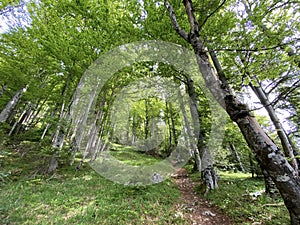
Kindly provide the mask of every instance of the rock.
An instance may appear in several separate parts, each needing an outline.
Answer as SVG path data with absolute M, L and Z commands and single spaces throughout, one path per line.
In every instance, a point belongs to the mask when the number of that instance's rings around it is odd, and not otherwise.
M 212 212 L 207 210 L 208 211 L 205 211 L 201 214 L 204 216 L 210 216 L 214 217 L 217 215 L 213 213 Z

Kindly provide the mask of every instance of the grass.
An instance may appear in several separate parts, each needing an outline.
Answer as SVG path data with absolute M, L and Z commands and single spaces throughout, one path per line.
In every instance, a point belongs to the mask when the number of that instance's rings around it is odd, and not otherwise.
M 1 188 L 0 201 L 0 219 L 3 224 L 158 224 L 183 223 L 180 218 L 176 218 L 174 212 L 170 210 L 179 197 L 178 189 L 169 181 L 155 185 L 140 188 L 126 187 L 108 181 L 89 169 L 84 170 L 72 176 L 70 171 L 68 175 L 60 176 L 55 176 L 50 179 L 45 179 L 39 178 L 32 180 L 25 180 L 6 185 Z
M 253 193 L 264 190 L 264 180 L 261 178 L 251 178 L 251 174 L 238 173 L 220 172 L 219 188 L 210 192 L 207 197 L 211 203 L 222 209 L 222 211 L 229 215 L 238 224 L 249 225 L 253 224 L 272 225 L 289 225 L 289 214 L 283 203 L 282 199 L 274 200 L 264 194 L 256 198 L 250 194 Z
M 180 199 L 180 193 L 177 188 L 170 179 L 158 184 L 142 187 L 138 187 L 126 186 L 113 183 L 102 177 L 93 170 L 86 164 L 76 173 L 74 167 L 64 165 L 54 174 L 46 176 L 42 175 L 31 176 L 34 171 L 43 159 L 37 149 L 33 147 L 33 143 L 27 144 L 18 146 L 22 151 L 18 148 L 0 149 L 0 157 L 2 164 L 0 168 L 4 173 L 11 172 L 9 176 L 5 177 L 5 181 L 0 182 L 0 224 L 110 224 L 190 224 L 190 221 L 185 221 L 180 217 L 176 216 L 176 211 L 174 204 Z M 142 163 L 141 156 L 137 156 Z
M 136 166 L 141 166 L 141 165 L 145 166 L 152 165 L 160 161 L 160 159 L 154 157 L 137 151 L 134 147 L 128 146 L 124 146 L 116 144 L 113 144 L 112 147 L 113 151 L 110 151 L 111 155 L 115 157 L 117 159 L 125 163 L 126 164 Z
M 49 175 L 34 174 L 43 164 L 48 156 L 45 149 L 41 149 L 39 144 L 28 142 L 23 142 L 8 146 L 0 143 L 0 224 L 101 224 L 105 225 L 124 224 L 192 224 L 177 215 L 175 205 L 180 199 L 180 193 L 174 183 L 170 179 L 155 185 L 135 187 L 120 185 L 107 180 L 99 175 L 85 163 L 77 173 L 74 168 L 69 166 L 66 159 L 60 160 L 60 166 L 55 174 Z M 220 172 L 219 188 L 209 193 L 207 197 L 212 203 L 220 208 L 234 220 L 236 224 L 249 224 L 280 225 L 289 224 L 288 213 L 280 200 L 275 201 L 264 195 L 254 199 L 248 194 L 265 189 L 263 179 L 252 179 L 249 174 Z M 140 153 L 129 147 L 114 145 L 111 154 L 120 160 L 131 165 L 151 165 L 161 160 L 151 156 Z M 191 174 L 192 179 L 199 180 L 199 174 Z M 191 166 L 186 166 L 189 171 Z

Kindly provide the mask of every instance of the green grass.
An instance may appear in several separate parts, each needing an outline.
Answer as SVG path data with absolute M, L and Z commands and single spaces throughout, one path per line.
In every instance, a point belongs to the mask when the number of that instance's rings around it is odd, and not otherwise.
M 63 164 L 55 174 L 46 176 L 42 175 L 37 175 L 32 178 L 32 173 L 43 161 L 43 156 L 41 156 L 39 150 L 28 143 L 24 145 L 16 146 L 16 148 L 0 149 L 0 153 L 2 165 L 0 169 L 5 172 L 11 171 L 10 175 L 5 177 L 5 181 L 0 181 L 0 224 L 102 224 L 190 224 L 190 221 L 185 221 L 180 217 L 176 217 L 176 210 L 174 206 L 180 199 L 180 193 L 177 188 L 170 179 L 158 184 L 142 187 L 138 187 L 126 186 L 113 183 L 102 177 L 93 170 L 86 164 L 76 173 L 74 167 L 67 166 Z M 142 156 L 137 155 L 142 164 Z
M 111 152 L 109 153 L 117 159 L 129 165 L 138 166 L 142 165 L 145 166 L 152 165 L 160 161 L 160 159 L 154 157 L 143 153 L 144 152 L 139 152 L 133 147 L 129 146 L 125 146 L 114 144 L 112 146 L 113 151 L 109 151 Z
M 45 158 L 49 157 L 49 151 L 38 144 L 30 142 L 23 142 L 8 146 L 0 143 L 0 224 L 105 224 L 191 224 L 191 222 L 176 216 L 175 204 L 180 200 L 180 193 L 172 180 L 167 180 L 161 183 L 149 186 L 133 187 L 116 184 L 100 176 L 85 163 L 79 171 L 75 172 L 75 166 L 69 167 L 67 157 L 60 159 L 59 169 L 52 175 L 43 175 L 35 172 L 45 163 Z M 254 200 L 247 194 L 265 189 L 263 179 L 252 179 L 249 174 L 220 172 L 219 188 L 209 193 L 207 197 L 212 203 L 220 208 L 226 213 L 238 224 L 251 224 L 280 225 L 289 224 L 288 213 L 284 206 L 276 206 L 282 204 L 281 200 L 275 201 L 266 196 L 261 196 Z M 133 165 L 150 165 L 162 160 L 136 151 L 132 148 L 118 145 L 114 145 L 111 154 L 121 161 Z M 191 174 L 192 179 L 199 180 L 199 174 Z M 190 171 L 192 166 L 185 167 Z M 76 163 L 81 159 L 77 158 Z
M 288 212 L 283 204 L 282 199 L 274 200 L 264 194 L 256 198 L 251 197 L 248 193 L 253 193 L 259 191 L 264 190 L 264 180 L 261 178 L 251 178 L 251 174 L 220 172 L 219 188 L 209 193 L 207 197 L 213 204 L 218 206 L 226 213 L 234 219 L 237 224 L 249 224 L 280 225 L 285 225 L 289 224 L 289 217 Z
M 0 219 L 3 224 L 110 224 L 153 224 L 175 223 L 180 224 L 184 222 L 175 217 L 175 212 L 170 210 L 179 197 L 179 193 L 176 187 L 169 181 L 154 185 L 141 188 L 127 187 L 115 184 L 101 177 L 93 171 L 87 168 L 84 170 L 72 175 L 71 171 L 66 175 L 57 175 L 48 180 L 41 178 L 30 180 L 21 180 L 17 182 L 10 183 L 1 188 L 0 201 Z

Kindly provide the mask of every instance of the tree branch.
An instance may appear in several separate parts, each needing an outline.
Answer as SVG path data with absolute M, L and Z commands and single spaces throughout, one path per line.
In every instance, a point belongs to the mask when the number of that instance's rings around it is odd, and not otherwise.
M 272 105 L 274 106 L 281 100 L 283 100 L 289 97 L 292 92 L 298 88 L 299 88 L 298 82 L 299 84 L 300 80 L 298 80 L 292 84 L 289 89 L 286 90 L 282 92 L 277 96 L 276 100 L 273 101 Z
M 216 51 L 214 52 L 221 51 L 238 52 L 254 52 L 265 51 L 272 50 L 278 48 L 282 48 L 280 47 L 286 46 L 291 44 L 291 42 L 287 43 L 285 43 L 276 45 L 274 46 L 262 48 L 246 49 L 235 49 L 227 48 L 221 49 L 223 48 L 217 49 L 213 49 L 209 51 Z
M 199 27 L 194 14 L 191 0 L 183 0 L 188 18 L 189 22 L 190 22 L 190 26 L 191 30 L 190 29 L 190 34 L 193 34 L 198 35 L 199 33 Z
M 176 16 L 176 15 L 173 8 L 169 3 L 168 1 L 164 1 L 164 4 L 168 11 L 169 11 L 170 17 L 173 27 L 178 34 L 188 42 L 189 42 L 188 34 L 181 28 L 177 21 Z
M 199 27 L 199 31 L 201 31 L 203 27 L 211 16 L 213 16 L 226 2 L 226 0 L 222 0 L 224 1 L 211 13 L 207 16 Z
M 269 7 L 268 8 L 266 12 L 264 13 L 262 17 L 264 17 L 268 14 L 275 10 L 283 7 L 287 5 L 294 4 L 299 4 L 299 1 L 286 1 L 288 2 L 283 2 L 282 4 L 277 6 L 278 3 L 280 3 L 280 2 L 276 2 L 272 5 Z

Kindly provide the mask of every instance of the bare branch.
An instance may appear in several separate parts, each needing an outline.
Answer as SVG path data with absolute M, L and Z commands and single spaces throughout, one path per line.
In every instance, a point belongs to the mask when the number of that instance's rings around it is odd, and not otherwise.
M 283 3 L 280 5 L 276 5 L 281 2 L 276 2 L 268 8 L 268 10 L 263 14 L 263 18 L 264 17 L 268 14 L 277 9 L 283 8 L 285 6 L 292 4 L 299 4 L 299 1 L 288 1 Z
M 188 38 L 188 34 L 181 28 L 177 21 L 176 16 L 176 15 L 173 8 L 169 3 L 168 1 L 164 1 L 164 4 L 167 9 L 168 10 L 170 14 L 170 18 L 173 26 L 176 32 L 187 41 L 189 42 Z
M 199 27 L 200 32 L 201 31 L 203 27 L 211 16 L 213 16 L 226 2 L 226 0 L 222 0 L 224 1 L 211 13 L 207 16 Z
M 272 105 L 274 106 L 281 100 L 287 99 L 290 95 L 292 93 L 298 88 L 299 88 L 298 82 L 299 84 L 300 80 L 298 80 L 292 84 L 289 89 L 286 90 L 282 92 L 277 96 L 276 100 L 273 101 Z
M 272 50 L 278 48 L 280 48 L 284 46 L 292 44 L 291 43 L 290 41 L 289 43 L 285 43 L 276 45 L 274 46 L 262 48 L 239 49 L 229 48 L 212 49 L 209 51 L 216 51 L 214 52 L 220 51 L 237 52 L 256 52 Z M 208 50 L 207 52 L 209 52 Z

